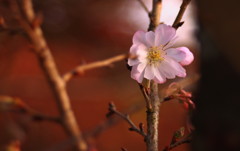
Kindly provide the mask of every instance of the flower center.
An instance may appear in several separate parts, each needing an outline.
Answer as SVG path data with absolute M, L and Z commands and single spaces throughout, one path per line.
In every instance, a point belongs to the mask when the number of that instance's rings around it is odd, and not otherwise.
M 162 47 L 151 47 L 149 48 L 148 49 L 148 54 L 147 56 L 148 62 L 150 65 L 155 64 L 164 60 L 164 53 L 162 49 Z

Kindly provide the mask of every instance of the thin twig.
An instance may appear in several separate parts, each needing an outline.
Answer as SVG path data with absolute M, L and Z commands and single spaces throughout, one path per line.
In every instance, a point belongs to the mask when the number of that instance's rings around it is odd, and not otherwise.
M 140 84 L 139 85 L 140 89 L 144 97 L 146 103 L 146 107 L 147 109 L 151 109 L 152 108 L 149 95 L 148 95 L 146 90 L 144 86 Z
M 183 144 L 190 143 L 191 143 L 192 139 L 192 134 L 190 134 L 184 138 L 180 140 L 175 142 L 176 143 L 171 144 L 166 148 L 162 151 L 169 151 Z
M 107 118 L 106 120 L 100 123 L 90 130 L 83 133 L 83 137 L 86 139 L 91 138 L 95 138 L 107 130 L 111 127 L 117 124 L 122 121 L 122 118 L 118 118 L 114 116 L 114 117 Z M 76 140 L 74 138 L 69 138 L 69 139 L 62 141 L 48 149 L 43 151 L 56 151 L 60 148 L 63 150 L 72 146 Z M 128 114 L 130 115 L 135 113 L 143 109 L 145 104 L 142 102 L 138 102 L 138 103 L 133 105 L 129 107 L 124 111 L 123 112 Z M 176 83 L 177 84 L 181 85 L 182 88 L 186 87 L 197 81 L 198 80 L 190 80 L 190 78 L 186 79 L 183 79 Z M 171 95 L 171 93 L 168 94 Z M 194 78 L 193 76 L 192 78 Z
M 102 133 L 109 128 L 115 125 L 121 121 L 123 120 L 120 118 L 118 118 L 114 116 L 114 117 L 107 118 L 106 120 L 102 122 L 97 125 L 92 129 L 88 131 L 85 134 L 84 132 L 84 136 L 85 138 L 92 137 L 96 137 Z M 143 102 L 139 102 L 139 103 L 133 105 L 129 107 L 124 111 L 123 112 L 130 115 L 135 113 L 139 111 L 144 108 L 144 104 Z
M 25 32 L 31 43 L 33 47 L 32 47 L 38 58 L 40 64 L 50 85 L 55 97 L 61 117 L 62 122 L 66 132 L 71 136 L 77 138 L 76 146 L 76 150 L 81 151 L 87 151 L 87 143 L 83 140 L 82 135 L 71 107 L 70 100 L 68 94 L 66 90 L 65 83 L 58 71 L 53 57 L 41 30 L 40 25 L 34 24 L 36 17 L 33 9 L 31 0 L 24 0 L 19 3 L 15 0 L 11 2 L 15 2 L 14 8 L 18 10 L 14 10 L 18 13 L 16 16 L 20 26 Z
M 130 118 L 128 114 L 124 114 L 120 112 L 116 109 L 116 107 L 113 103 L 109 103 L 109 113 L 107 114 L 107 118 L 108 117 L 114 114 L 120 117 L 126 121 L 131 127 L 129 129 L 130 131 L 134 131 L 138 133 L 144 137 L 144 140 L 146 136 L 147 136 L 143 129 L 143 124 L 141 123 L 139 124 L 139 128 L 136 126 Z
M 31 117 L 32 120 L 37 121 L 49 121 L 59 123 L 57 124 L 61 123 L 61 119 L 58 117 L 54 117 L 43 114 L 35 110 L 28 105 L 20 99 L 15 97 L 5 96 L 0 95 L 0 105 L 1 111 L 11 112 L 16 113 L 25 114 Z
M 148 15 L 150 12 L 145 4 L 142 0 L 137 0 L 146 12 Z
M 102 122 L 97 125 L 92 129 L 85 133 L 84 132 L 84 136 L 85 138 L 92 137 L 96 137 L 102 133 L 110 127 L 115 125 L 122 120 L 120 118 L 116 118 L 112 117 L 113 118 L 108 118 L 107 120 Z M 182 88 L 189 87 L 187 86 L 191 85 L 196 82 L 198 78 L 197 79 L 195 75 L 194 77 L 190 77 L 185 79 L 183 79 L 178 82 L 176 82 L 176 85 L 178 85 Z M 133 105 L 129 107 L 124 111 L 123 112 L 128 114 L 130 115 L 139 111 L 144 108 L 144 104 L 143 102 L 139 102 L 139 103 Z M 169 99 L 169 95 L 171 95 L 176 92 L 172 91 L 166 95 L 162 95 L 165 96 L 164 100 Z M 144 97 L 148 97 L 145 99 L 149 99 L 150 102 L 150 99 L 146 91 L 145 91 L 141 93 L 143 93 L 145 94 Z M 140 85 L 141 91 L 144 87 Z M 195 80 L 190 80 L 193 79 Z M 148 103 L 150 103 L 149 101 Z
M 63 78 L 65 82 L 69 81 L 73 76 L 84 73 L 85 71 L 93 69 L 102 67 L 111 66 L 113 63 L 124 60 L 125 59 L 130 57 L 132 57 L 126 54 L 122 54 L 114 57 L 111 57 L 111 58 L 100 61 L 98 61 L 91 63 L 78 66 L 74 69 L 73 70 L 68 72 L 63 75 Z
M 191 1 L 192 0 L 183 0 L 182 5 L 181 3 L 180 9 L 176 18 L 172 26 L 173 27 L 176 29 L 180 27 L 185 22 L 181 22 L 182 18 L 187 7 Z

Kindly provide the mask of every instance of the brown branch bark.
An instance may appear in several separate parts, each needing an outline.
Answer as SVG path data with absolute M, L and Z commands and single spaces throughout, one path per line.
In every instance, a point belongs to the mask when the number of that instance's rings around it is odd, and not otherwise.
M 148 30 L 149 31 L 154 31 L 156 27 L 157 27 L 160 22 L 160 18 L 162 6 L 162 0 L 153 0 L 152 3 L 153 1 L 152 6 L 152 10 L 149 14 L 150 24 Z
M 181 22 L 183 16 L 187 7 L 191 1 L 192 0 L 183 0 L 182 5 L 181 3 L 180 9 L 176 18 L 172 26 L 173 27 L 176 29 L 180 27 L 185 22 Z
M 180 145 L 188 143 L 191 143 L 191 138 L 185 138 L 187 139 L 183 139 L 179 141 L 178 141 L 175 143 L 171 145 L 170 144 L 169 150 L 171 150 L 179 146 Z
M 159 112 L 159 105 L 160 107 L 162 100 L 163 102 L 163 97 L 159 98 L 158 88 L 158 84 L 152 81 L 150 95 L 150 100 L 151 108 L 147 108 L 147 137 L 146 141 L 147 145 L 147 151 L 158 151 L 158 130 Z M 148 30 L 149 31 L 154 31 L 155 29 L 158 25 L 160 21 L 160 16 L 162 5 L 162 1 L 160 0 L 153 0 L 153 5 L 151 13 L 149 15 L 150 20 L 150 24 Z M 187 7 L 191 0 L 183 0 L 180 10 L 173 24 L 173 27 L 177 29 L 178 27 L 182 25 L 181 20 L 184 13 Z
M 131 127 L 129 129 L 130 131 L 134 131 L 143 136 L 144 137 L 144 141 L 147 135 L 144 131 L 143 128 L 143 124 L 141 123 L 139 124 L 139 128 L 136 126 L 130 118 L 128 114 L 124 114 L 120 112 L 116 109 L 116 107 L 113 103 L 109 103 L 109 114 L 108 112 L 107 117 L 109 117 L 114 114 L 118 116 L 127 122 Z
M 158 95 L 158 84 L 154 82 L 152 82 L 151 85 L 150 100 L 151 98 L 151 106 L 152 108 L 147 109 L 147 136 L 146 141 L 147 147 L 147 151 L 158 151 L 158 129 L 159 115 L 159 111 L 160 99 Z
M 83 73 L 88 70 L 94 69 L 97 68 L 110 66 L 114 63 L 120 61 L 121 61 L 130 57 L 133 57 L 126 54 L 122 54 L 114 57 L 113 57 L 104 60 L 91 63 L 78 66 L 74 69 L 73 70 L 68 72 L 63 75 L 63 78 L 65 82 L 69 81 L 73 76 Z
M 112 118 L 109 118 L 105 121 L 102 122 L 97 125 L 92 129 L 85 133 L 84 136 L 85 138 L 92 137 L 96 137 L 102 133 L 109 128 L 115 125 L 121 121 L 123 120 L 120 118 L 114 117 L 110 117 Z M 144 108 L 144 104 L 142 101 L 141 103 L 135 104 L 130 107 L 124 111 L 123 112 L 130 115 L 139 111 Z
M 87 147 L 86 143 L 82 137 L 82 135 L 71 107 L 70 100 L 65 86 L 65 82 L 60 75 L 55 64 L 55 62 L 50 50 L 43 35 L 40 25 L 36 25 L 32 26 L 36 16 L 33 9 L 31 0 L 24 0 L 20 3 L 16 3 L 19 7 L 18 11 L 19 15 L 18 21 L 20 25 L 25 32 L 31 43 L 33 47 L 33 49 L 37 56 L 42 69 L 43 70 L 51 88 L 54 94 L 55 99 L 58 107 L 65 131 L 71 136 L 77 138 L 76 149 L 80 151 L 86 151 Z
M 152 81 L 150 87 L 150 108 L 147 108 L 147 135 L 146 139 L 147 151 L 158 151 L 158 129 L 159 115 L 160 97 L 159 99 L 158 85 L 157 83 Z M 153 0 L 152 3 L 153 1 L 152 5 L 153 5 L 151 13 L 149 14 L 150 22 L 149 26 L 148 31 L 154 31 L 157 26 L 159 25 L 160 19 L 160 15 L 162 7 L 162 1 L 160 0 Z

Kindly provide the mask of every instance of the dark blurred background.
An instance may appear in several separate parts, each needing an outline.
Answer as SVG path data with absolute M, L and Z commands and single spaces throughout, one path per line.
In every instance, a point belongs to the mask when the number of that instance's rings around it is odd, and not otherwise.
M 240 151 L 240 118 L 239 120 L 240 112 L 240 101 L 239 97 L 240 87 L 239 89 L 240 81 L 240 43 L 238 35 L 240 34 L 239 6 L 240 2 L 236 0 L 223 1 L 215 0 L 210 1 L 206 0 L 199 0 L 196 2 L 198 9 L 198 23 L 200 27 L 200 31 L 198 33 L 198 39 L 200 40 L 201 48 L 201 75 L 200 88 L 196 99 L 197 109 L 193 119 L 196 131 L 193 143 L 193 151 Z
M 194 100 L 198 106 L 193 118 L 193 123 L 196 128 L 192 149 L 198 151 L 217 151 L 221 150 L 234 151 L 240 151 L 240 123 L 239 82 L 240 64 L 239 57 L 240 43 L 239 39 L 240 27 L 238 8 L 239 0 L 219 1 L 197 0 L 192 2 L 183 19 L 185 23 L 178 31 L 179 40 L 176 46 L 188 46 L 195 55 L 195 60 L 192 65 L 187 67 L 188 77 L 195 76 L 198 72 L 198 62 L 201 62 L 199 90 L 196 83 L 187 88 L 194 93 Z M 34 0 L 34 6 L 37 13 L 42 13 L 44 21 L 42 27 L 46 38 L 54 56 L 59 70 L 62 74 L 70 70 L 77 65 L 104 59 L 119 54 L 128 52 L 132 42 L 132 35 L 138 30 L 146 30 L 149 23 L 148 16 L 141 7 L 137 0 L 120 0 L 116 1 L 110 0 L 50 0 L 44 1 Z M 137 83 L 131 79 L 125 62 L 120 62 L 115 64 L 113 68 L 103 68 L 90 71 L 70 81 L 67 87 L 78 122 L 82 131 L 87 132 L 106 119 L 108 102 L 114 101 L 118 108 L 123 111 L 144 101 L 139 90 Z M 32 107 L 41 112 L 50 115 L 58 115 L 55 102 L 48 85 L 39 66 L 35 54 L 31 51 L 26 39 L 20 35 L 10 35 L 4 32 L 0 36 L 0 94 L 19 97 Z M 2 113 L 0 117 L 0 146 L 16 139 L 21 140 L 23 151 L 44 151 L 64 140 L 68 139 L 61 127 L 55 123 L 45 122 L 33 122 L 25 115 Z M 91 146 L 100 151 L 114 151 L 124 147 L 131 151 L 142 151 L 146 150 L 144 142 L 139 135 L 128 131 L 128 126 L 125 122 L 113 126 L 97 137 L 88 140 Z M 187 111 L 176 101 L 172 101 L 163 104 L 161 107 L 159 133 L 160 150 L 170 143 L 173 132 L 186 124 L 188 118 Z M 164 0 L 161 22 L 172 24 L 181 4 L 181 0 Z M 145 121 L 145 112 L 144 107 L 130 117 L 137 123 Z M 182 145 L 174 150 L 178 151 L 189 150 L 189 145 Z M 1 4 L 1 15 L 6 16 L 12 15 L 4 9 Z M 145 0 L 147 7 L 151 9 L 151 0 Z M 166 85 L 172 82 L 170 79 Z

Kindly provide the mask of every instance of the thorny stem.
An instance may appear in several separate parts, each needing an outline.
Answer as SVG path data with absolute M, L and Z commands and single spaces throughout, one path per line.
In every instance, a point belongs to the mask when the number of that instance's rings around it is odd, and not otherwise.
M 173 27 L 176 29 L 180 27 L 184 22 L 181 22 L 182 18 L 187 7 L 191 1 L 192 0 L 183 0 L 182 5 L 181 3 L 180 9 L 176 18 L 172 26 Z
M 29 39 L 33 46 L 33 49 L 37 56 L 40 64 L 50 85 L 55 97 L 61 117 L 65 131 L 71 136 L 76 138 L 76 147 L 75 149 L 79 151 L 86 151 L 87 147 L 86 143 L 82 137 L 82 135 L 71 107 L 70 100 L 67 92 L 66 89 L 64 80 L 61 77 L 57 69 L 54 59 L 43 35 L 40 25 L 35 26 L 35 27 L 31 26 L 36 18 L 32 5 L 32 1 L 30 0 L 23 0 L 21 4 L 19 6 L 19 14 L 20 18 L 18 18 L 19 23 L 22 28 L 26 33 Z

